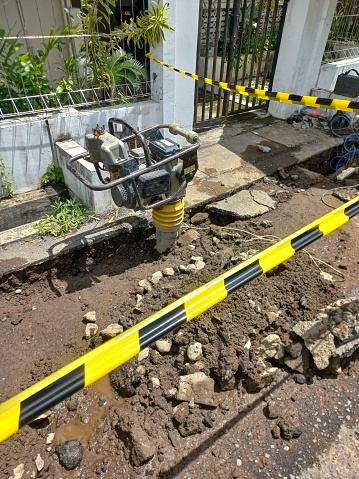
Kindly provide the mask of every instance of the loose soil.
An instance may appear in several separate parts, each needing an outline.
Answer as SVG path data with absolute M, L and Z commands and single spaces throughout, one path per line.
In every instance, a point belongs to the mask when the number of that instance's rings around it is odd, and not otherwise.
M 278 334 L 286 347 L 293 341 L 293 325 L 298 321 L 312 320 L 320 309 L 346 296 L 358 286 L 358 237 L 359 219 L 358 215 L 344 226 L 308 247 L 311 254 L 338 269 L 345 278 L 325 266 L 321 268 L 333 278 L 322 274 L 306 252 L 302 252 L 244 287 L 199 317 L 167 336 L 173 341 L 170 353 L 160 355 L 153 344 L 147 358 L 138 363 L 137 359 L 54 407 L 47 419 L 23 428 L 0 445 L 0 477 L 12 477 L 18 464 L 24 464 L 23 478 L 143 478 L 147 477 L 182 478 L 202 477 L 211 478 L 359 478 L 359 467 L 356 460 L 359 451 L 358 404 L 359 361 L 356 353 L 342 363 L 343 373 L 337 376 L 316 369 L 311 361 L 305 373 L 305 384 L 295 383 L 292 370 L 277 362 L 272 363 L 279 368 L 271 384 L 259 384 L 257 390 L 249 387 L 248 376 L 256 377 L 256 351 L 262 339 L 270 333 Z M 241 253 L 253 254 L 271 244 L 262 239 L 252 240 L 242 229 L 261 237 L 268 235 L 283 238 L 330 211 L 320 200 L 323 192 L 337 185 L 327 178 L 313 186 L 300 176 L 295 183 L 289 179 L 278 184 L 261 182 L 251 187 L 269 192 L 278 203 L 276 209 L 251 221 L 233 221 L 229 218 L 191 212 L 185 223 L 195 229 L 186 229 L 169 255 L 160 256 L 154 252 L 155 241 L 152 229 L 128 238 L 126 245 L 106 242 L 52 262 L 4 277 L 0 285 L 1 327 L 0 401 L 4 401 L 89 351 L 96 343 L 83 338 L 85 328 L 82 318 L 87 311 L 96 310 L 99 332 L 111 323 L 119 323 L 126 329 L 222 273 L 226 258 L 232 257 L 230 267 L 240 262 Z M 215 380 L 215 397 L 219 405 L 213 408 L 177 402 L 167 391 L 178 386 L 179 376 L 201 371 Z M 288 439 L 272 437 L 271 431 L 276 421 L 268 417 L 266 402 L 271 399 L 279 401 L 288 418 L 300 431 L 299 437 Z M 59 462 L 55 446 L 77 438 L 83 446 L 83 458 L 80 465 L 68 472 Z M 174 277 L 164 277 L 148 294 L 137 288 L 139 281 L 166 267 L 175 268 Z M 179 265 L 188 265 L 192 256 L 202 256 L 207 266 L 197 273 L 181 274 Z M 197 341 L 202 344 L 203 354 L 198 362 L 190 362 L 186 355 L 187 346 Z M 134 430 L 142 445 L 153 449 L 154 456 L 145 462 L 134 444 Z M 35 459 L 39 453 L 45 466 L 37 473 Z M 335 207 L 342 203 L 328 194 L 325 199 Z M 140 310 L 136 308 L 136 293 L 143 296 Z M 50 433 L 55 433 L 52 444 L 45 441 Z M 263 219 L 272 222 L 272 227 L 261 226 Z M 269 312 L 278 313 L 275 320 L 270 319 Z M 193 239 L 193 231 L 198 232 L 198 239 Z M 290 173 L 299 174 L 294 167 Z

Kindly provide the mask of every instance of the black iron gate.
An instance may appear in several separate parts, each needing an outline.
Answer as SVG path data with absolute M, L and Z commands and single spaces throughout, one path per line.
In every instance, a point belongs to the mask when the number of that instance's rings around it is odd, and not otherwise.
M 197 71 L 200 76 L 220 81 L 248 86 L 254 88 L 270 90 L 273 77 L 288 0 L 201 0 L 197 52 Z M 196 82 L 194 123 L 196 127 L 223 119 L 229 115 L 258 108 L 263 108 L 267 102 L 262 100 L 233 93 L 214 86 L 204 84 L 203 80 Z

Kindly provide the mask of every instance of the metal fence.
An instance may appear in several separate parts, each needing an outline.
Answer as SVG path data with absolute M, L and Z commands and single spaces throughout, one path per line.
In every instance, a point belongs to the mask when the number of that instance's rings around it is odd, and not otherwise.
M 81 3 L 73 0 L 28 0 L 24 2 L 17 0 L 0 0 L 0 119 L 10 118 L 71 108 L 85 108 L 90 106 L 129 103 L 146 99 L 150 96 L 149 63 L 145 56 L 147 47 L 137 48 L 119 40 L 113 32 L 113 27 L 120 27 L 122 21 L 134 19 L 148 8 L 148 0 L 119 0 L 110 18 L 112 22 L 105 28 L 98 22 L 96 32 L 87 34 L 81 29 L 80 12 Z M 102 47 L 103 61 L 95 65 L 96 54 L 91 56 L 91 47 L 101 43 Z M 80 25 L 75 29 L 75 24 Z
M 326 47 L 323 58 L 324 63 L 342 60 L 342 59 L 359 57 L 359 0 L 338 0 L 338 1 Z
M 200 16 L 197 53 L 197 71 L 201 76 L 224 82 L 244 85 L 251 88 L 269 89 L 275 66 L 288 0 L 200 0 Z M 220 121 L 229 115 L 265 106 L 265 101 L 235 93 L 231 93 L 215 86 L 205 85 L 203 81 L 198 81 L 196 85 L 194 125 L 198 127 L 204 126 L 209 122 Z

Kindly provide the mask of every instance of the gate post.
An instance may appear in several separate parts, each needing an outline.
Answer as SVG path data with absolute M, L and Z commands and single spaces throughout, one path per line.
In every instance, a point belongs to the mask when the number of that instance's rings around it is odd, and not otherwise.
M 174 32 L 165 31 L 166 41 L 162 41 L 152 49 L 154 57 L 167 64 L 188 72 L 196 72 L 196 64 L 197 38 L 199 15 L 199 8 L 200 0 L 171 0 L 169 16 L 171 24 L 175 30 Z M 176 73 L 154 62 L 151 62 L 151 96 L 153 100 L 160 102 L 163 123 L 170 123 L 175 122 L 180 123 L 184 129 L 189 130 L 193 129 L 194 99 L 195 81 L 191 78 Z M 159 7 L 163 6 L 166 1 L 160 0 Z M 176 141 L 181 143 L 181 136 L 176 136 Z
M 289 0 L 274 78 L 272 91 L 286 92 L 301 95 L 309 95 L 312 88 L 316 85 L 322 58 L 329 33 L 336 6 L 338 0 Z M 301 107 L 297 105 L 270 102 L 268 111 L 275 117 L 284 119 L 290 116 Z

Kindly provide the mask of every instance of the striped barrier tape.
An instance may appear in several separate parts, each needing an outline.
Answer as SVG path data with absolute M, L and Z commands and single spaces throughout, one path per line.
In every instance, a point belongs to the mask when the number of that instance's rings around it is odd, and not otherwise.
M 335 230 L 359 213 L 359 196 L 281 241 L 270 247 L 168 306 L 63 368 L 4 403 L 0 407 L 0 442 L 16 432 L 21 427 L 30 422 L 67 397 L 83 388 L 88 386 L 124 363 L 164 335 L 191 320 L 210 308 L 247 283 L 270 270 L 313 242 Z
M 304 96 L 281 92 L 276 92 L 260 89 L 256 89 L 239 85 L 231 84 L 214 80 L 180 70 L 158 60 L 152 57 L 152 53 L 150 51 L 146 56 L 157 63 L 174 71 L 190 77 L 197 81 L 202 80 L 207 84 L 214 86 L 236 93 L 247 96 L 252 96 L 262 100 L 267 100 L 276 101 L 284 103 L 302 105 L 317 108 L 333 109 L 336 110 L 354 112 L 359 113 L 359 102 L 336 99 L 332 99 L 309 96 Z

